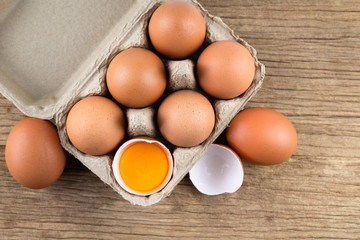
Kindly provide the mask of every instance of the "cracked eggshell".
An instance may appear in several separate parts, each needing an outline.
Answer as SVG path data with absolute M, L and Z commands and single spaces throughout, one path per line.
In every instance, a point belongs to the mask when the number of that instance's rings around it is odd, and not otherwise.
M 226 146 L 217 144 L 211 144 L 207 151 L 205 153 L 189 172 L 190 176 L 190 179 L 195 187 L 202 193 L 208 195 L 217 195 L 225 193 L 234 193 L 240 188 L 243 182 L 244 172 L 241 160 L 235 152 Z
M 164 144 L 157 140 L 149 137 L 138 137 L 129 140 L 122 144 L 115 154 L 114 159 L 112 165 L 112 171 L 116 180 L 123 189 L 128 192 L 135 195 L 142 196 L 147 196 L 154 193 L 158 192 L 166 186 L 170 180 L 172 176 L 174 167 L 174 163 L 171 152 L 169 150 Z M 156 145 L 165 153 L 168 163 L 168 168 L 167 173 L 160 185 L 150 191 L 140 191 L 133 189 L 127 185 L 121 175 L 119 167 L 122 156 L 127 149 L 133 145 L 142 142 Z M 149 162 L 146 163 L 149 164 Z

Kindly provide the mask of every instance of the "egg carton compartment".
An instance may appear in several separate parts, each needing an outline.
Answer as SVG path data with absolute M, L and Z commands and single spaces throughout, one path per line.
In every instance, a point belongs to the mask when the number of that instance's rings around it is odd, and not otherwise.
M 122 189 L 115 179 L 112 172 L 112 163 L 114 152 L 110 154 L 101 156 L 92 156 L 81 152 L 72 145 L 67 136 L 65 123 L 67 115 L 74 104 L 83 98 L 93 95 L 102 95 L 111 98 L 106 86 L 105 76 L 107 68 L 111 60 L 121 51 L 131 47 L 141 47 L 154 51 L 148 37 L 147 28 L 150 17 L 157 7 L 164 2 L 159 0 L 153 1 L 134 1 L 126 24 L 115 24 L 111 32 L 92 53 L 85 63 L 86 67 L 79 70 L 72 76 L 77 78 L 68 88 L 65 95 L 59 100 L 53 99 L 54 103 L 51 114 L 42 114 L 43 108 L 39 108 L 32 101 L 29 105 L 35 105 L 30 111 L 28 106 L 23 107 L 10 98 L 25 114 L 50 119 L 54 122 L 58 129 L 61 145 L 103 181 L 110 186 L 124 198 L 133 204 L 148 206 L 158 202 L 170 194 L 176 186 L 208 148 L 223 131 L 238 112 L 242 110 L 247 102 L 254 96 L 261 86 L 265 75 L 265 66 L 258 61 L 256 54 L 256 50 L 238 36 L 219 18 L 212 15 L 195 0 L 187 0 L 199 9 L 204 17 L 207 29 L 205 42 L 202 48 L 188 59 L 177 61 L 166 59 L 159 55 L 164 62 L 167 72 L 167 88 L 161 99 L 151 106 L 139 109 L 128 108 L 121 106 L 126 116 L 127 124 L 127 134 L 122 142 L 137 136 L 148 136 L 156 138 L 165 144 L 172 151 L 174 162 L 174 169 L 172 178 L 166 186 L 161 191 L 149 196 L 137 196 L 129 193 Z M 220 100 L 210 97 L 199 88 L 196 80 L 195 67 L 197 58 L 203 49 L 210 43 L 221 40 L 233 40 L 237 41 L 246 47 L 254 58 L 256 70 L 254 79 L 248 90 L 239 97 L 229 100 Z M 198 146 L 187 148 L 176 147 L 166 141 L 159 132 L 156 123 L 156 115 L 159 104 L 168 94 L 181 89 L 192 89 L 205 95 L 213 105 L 216 117 L 215 126 L 210 136 Z

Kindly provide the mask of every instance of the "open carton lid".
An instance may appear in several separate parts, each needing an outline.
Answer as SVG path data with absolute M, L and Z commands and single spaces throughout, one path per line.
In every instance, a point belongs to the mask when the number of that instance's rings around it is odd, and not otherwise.
M 5 0 L 0 2 L 0 92 L 17 106 L 16 107 L 26 115 L 46 119 L 52 119 L 57 112 L 64 106 L 75 91 L 85 85 L 91 73 L 97 71 L 97 67 L 103 56 L 102 52 L 109 48 L 112 40 L 117 36 L 122 36 L 129 28 L 129 19 L 134 19 L 143 6 L 151 5 L 151 1 L 129 0 L 113 0 L 109 1 L 97 0 L 59 0 L 47 1 Z

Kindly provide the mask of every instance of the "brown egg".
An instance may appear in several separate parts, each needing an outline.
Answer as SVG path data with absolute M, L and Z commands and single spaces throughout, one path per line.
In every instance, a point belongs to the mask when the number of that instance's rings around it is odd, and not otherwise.
M 106 74 L 106 82 L 111 95 L 120 103 L 125 106 L 135 108 L 140 108 L 148 106 L 152 104 L 160 98 L 166 87 L 166 71 L 163 63 L 157 55 L 148 50 L 140 48 L 131 48 L 121 52 L 111 61 Z
M 231 122 L 226 131 L 226 138 L 231 147 L 244 159 L 252 163 L 263 165 L 271 165 L 280 163 L 286 161 L 295 151 L 297 144 L 297 134 L 295 129 L 289 120 L 282 114 L 274 110 L 265 108 L 258 107 L 256 108 L 249 108 L 240 112 Z
M 200 86 L 204 91 L 215 98 L 224 99 L 230 99 L 239 96 L 247 90 L 253 81 L 255 73 L 255 67 L 254 60 L 249 51 L 244 46 L 237 42 L 233 41 L 220 41 L 211 44 L 202 52 L 197 62 L 197 75 Z
M 119 145 L 125 134 L 125 122 L 124 115 L 120 107 L 114 102 L 107 98 L 99 96 L 92 96 L 83 99 L 76 103 L 71 109 L 67 117 L 66 126 L 67 134 L 71 142 L 78 150 L 91 155 L 101 155 L 109 153 Z
M 190 147 L 198 145 L 208 138 L 214 127 L 215 121 L 215 114 L 211 103 L 200 93 L 190 90 L 182 90 L 170 94 L 161 104 L 158 110 L 157 120 L 160 132 L 169 142 L 177 146 L 184 147 Z
M 167 58 L 174 59 L 180 59 L 188 57 L 199 49 L 204 41 L 206 33 L 206 25 L 203 16 L 197 8 L 191 4 L 184 1 L 169 1 L 158 7 L 150 18 L 149 27 L 149 35 L 151 42 L 156 50 Z
M 39 189 L 47 187 L 54 183 L 61 175 L 64 169 L 66 160 L 66 156 L 60 144 L 56 129 L 49 121 L 27 117 L 18 122 L 11 131 L 8 137 L 5 150 L 5 157 L 7 166 L 11 174 L 17 182 L 28 188 Z

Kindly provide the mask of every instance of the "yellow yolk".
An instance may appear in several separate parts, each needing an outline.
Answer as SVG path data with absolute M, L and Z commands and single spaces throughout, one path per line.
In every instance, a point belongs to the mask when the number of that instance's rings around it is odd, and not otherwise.
M 124 152 L 121 157 L 119 166 L 120 174 L 123 180 L 128 187 L 134 190 L 143 192 L 150 191 L 158 187 L 164 180 L 168 172 L 169 166 L 167 157 L 163 150 L 156 144 L 143 142 L 139 142 L 132 145 L 127 148 Z

